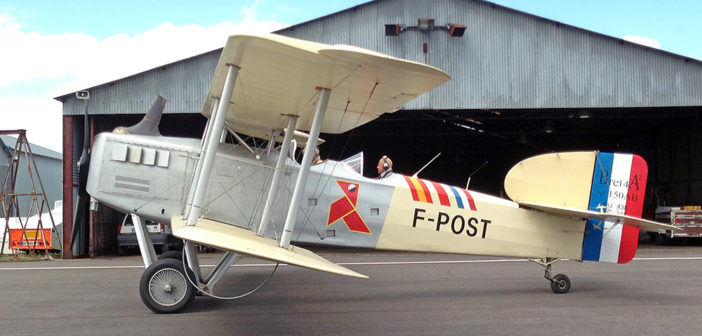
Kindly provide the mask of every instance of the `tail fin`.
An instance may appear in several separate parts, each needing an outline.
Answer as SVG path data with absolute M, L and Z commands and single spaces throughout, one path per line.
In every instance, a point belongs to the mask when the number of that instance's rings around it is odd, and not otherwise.
M 613 153 L 598 153 L 595 164 L 593 175 L 589 206 L 588 210 L 612 212 L 636 217 L 640 217 L 642 213 L 648 169 L 645 160 L 638 155 Z M 617 263 L 626 263 L 632 260 L 637 250 L 639 232 L 637 228 L 627 225 L 616 225 L 606 221 L 602 223 L 591 218 L 587 224 L 584 238 L 582 259 L 587 260 Z
M 602 212 L 621 214 L 637 217 L 641 216 L 645 192 L 647 173 L 647 164 L 640 156 L 631 154 L 589 152 L 570 152 L 566 153 L 553 153 L 532 157 L 517 164 L 509 171 L 505 179 L 505 189 L 510 198 L 517 202 L 529 202 Z M 616 225 L 612 222 L 589 219 L 586 225 L 583 246 L 582 259 L 587 260 L 618 263 L 627 263 L 634 257 L 638 244 L 638 229 L 628 225 Z

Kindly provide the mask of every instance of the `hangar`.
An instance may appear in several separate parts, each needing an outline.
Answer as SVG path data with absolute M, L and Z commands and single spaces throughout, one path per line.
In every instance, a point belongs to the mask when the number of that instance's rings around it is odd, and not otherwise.
M 376 157 L 386 154 L 392 157 L 397 171 L 411 175 L 440 151 L 441 156 L 422 173 L 423 177 L 462 186 L 473 173 L 471 189 L 500 195 L 504 174 L 516 162 L 533 154 L 569 150 L 599 150 L 640 153 L 650 165 L 646 208 L 651 212 L 656 205 L 702 204 L 702 142 L 699 129 L 702 124 L 702 61 L 632 43 L 480 0 L 375 0 L 278 31 L 282 35 L 331 44 L 349 44 L 432 65 L 451 74 L 451 81 L 407 104 L 401 110 L 341 135 L 321 135 L 327 141 L 321 148 L 322 156 L 340 159 L 364 150 L 366 157 L 365 175 L 372 176 Z M 219 49 L 90 88 L 89 133 L 83 134 L 83 103 L 72 94 L 57 97 L 63 104 L 64 150 L 64 230 L 70 234 L 77 176 L 75 165 L 80 155 L 83 138 L 118 126 L 136 124 L 157 94 L 168 99 L 160 128 L 163 135 L 200 137 L 206 121 L 200 114 L 219 55 Z M 90 226 L 76 255 L 111 253 L 116 224 L 115 213 L 101 206 L 91 215 Z M 72 251 L 66 251 L 65 257 L 73 257 Z

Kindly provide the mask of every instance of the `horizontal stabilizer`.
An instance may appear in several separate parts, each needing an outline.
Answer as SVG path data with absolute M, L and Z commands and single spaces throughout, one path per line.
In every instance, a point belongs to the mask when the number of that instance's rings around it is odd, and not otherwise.
M 257 235 L 249 230 L 224 223 L 206 219 L 201 219 L 193 226 L 188 226 L 182 216 L 173 216 L 171 222 L 173 235 L 178 238 L 221 249 L 260 258 L 336 274 L 359 278 L 368 278 L 368 277 L 338 265 L 312 252 L 302 248 L 292 246 L 288 249 L 280 248 L 275 240 Z
M 611 221 L 621 224 L 627 224 L 638 228 L 642 230 L 654 232 L 664 232 L 667 230 L 680 230 L 677 227 L 627 215 L 620 215 L 612 213 L 602 213 L 594 211 L 563 207 L 551 205 L 526 202 L 517 202 L 522 206 L 554 214 L 559 215 L 588 219 L 592 218 L 594 219 Z

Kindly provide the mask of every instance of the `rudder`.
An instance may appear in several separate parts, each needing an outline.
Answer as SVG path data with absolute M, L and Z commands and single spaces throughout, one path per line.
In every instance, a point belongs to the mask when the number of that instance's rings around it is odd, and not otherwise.
M 595 162 L 592 180 L 592 187 L 588 209 L 592 211 L 603 211 L 637 217 L 641 216 L 643 205 L 647 175 L 647 164 L 640 156 L 633 154 L 607 153 L 598 153 Z M 583 247 L 582 259 L 594 261 L 617 263 L 626 263 L 632 260 L 637 250 L 639 229 L 628 225 L 616 225 L 612 222 L 589 219 L 586 225 Z

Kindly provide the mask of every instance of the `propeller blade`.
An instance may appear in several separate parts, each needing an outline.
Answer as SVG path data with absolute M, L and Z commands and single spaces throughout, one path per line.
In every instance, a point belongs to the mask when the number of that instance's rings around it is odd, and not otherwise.
M 124 134 L 130 134 L 154 136 L 160 136 L 159 127 L 160 120 L 164 110 L 166 102 L 165 97 L 157 96 L 149 110 L 140 122 L 130 127 L 118 127 L 113 130 L 113 133 Z

